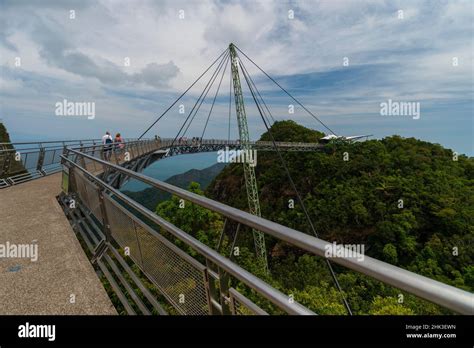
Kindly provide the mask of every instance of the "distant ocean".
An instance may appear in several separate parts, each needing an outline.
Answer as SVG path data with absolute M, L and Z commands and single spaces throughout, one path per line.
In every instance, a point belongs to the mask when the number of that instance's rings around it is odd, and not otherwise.
M 206 152 L 202 153 L 179 155 L 159 160 L 154 163 L 144 170 L 143 174 L 159 180 L 163 181 L 174 175 L 186 172 L 192 169 L 205 169 L 217 163 L 217 152 Z M 126 190 L 131 191 L 140 191 L 149 187 L 150 186 L 134 179 L 132 179 L 121 188 L 122 191 Z

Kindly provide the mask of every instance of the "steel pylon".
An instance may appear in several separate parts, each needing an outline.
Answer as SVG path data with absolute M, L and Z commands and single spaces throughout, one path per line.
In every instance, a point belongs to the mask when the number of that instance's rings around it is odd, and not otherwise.
M 233 82 L 235 101 L 236 111 L 241 149 L 248 154 L 252 149 L 250 142 L 247 119 L 239 74 L 239 64 L 234 45 L 231 43 L 229 46 L 231 61 L 231 69 Z M 254 166 L 251 165 L 248 161 L 244 161 L 243 165 L 246 189 L 250 213 L 257 216 L 261 216 L 261 214 L 257 184 Z M 268 263 L 265 242 L 265 236 L 261 231 L 253 230 L 253 234 L 256 253 L 257 258 L 264 272 L 268 274 Z

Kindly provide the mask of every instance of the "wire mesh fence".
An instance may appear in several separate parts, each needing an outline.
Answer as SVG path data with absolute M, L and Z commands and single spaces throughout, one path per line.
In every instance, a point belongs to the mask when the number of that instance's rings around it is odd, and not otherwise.
M 209 309 L 206 282 L 206 267 L 181 250 L 148 226 L 136 218 L 132 218 L 127 210 L 107 195 L 104 200 L 112 237 L 122 248 L 126 248 L 129 255 L 166 298 L 169 302 L 179 313 L 189 315 L 204 315 L 209 314 Z
M 98 221 L 102 222 L 103 216 L 100 207 L 100 203 L 98 187 L 94 183 L 87 179 L 85 175 L 77 170 L 76 169 L 72 175 L 74 179 L 73 187 L 81 200 L 84 204 L 92 213 Z

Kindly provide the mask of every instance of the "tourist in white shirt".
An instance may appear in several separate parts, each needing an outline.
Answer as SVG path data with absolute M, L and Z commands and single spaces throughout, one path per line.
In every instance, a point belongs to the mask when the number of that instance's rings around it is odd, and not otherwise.
M 109 159 L 110 161 L 112 146 L 113 140 L 110 134 L 111 133 L 107 131 L 103 137 L 102 138 L 102 143 L 104 146 L 104 159 L 108 161 Z

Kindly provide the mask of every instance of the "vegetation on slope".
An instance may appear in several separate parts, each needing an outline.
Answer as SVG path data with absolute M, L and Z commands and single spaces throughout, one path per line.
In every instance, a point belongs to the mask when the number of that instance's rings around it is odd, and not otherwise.
M 1 168 L 0 169 L 0 179 L 6 178 L 12 174 L 22 174 L 26 172 L 22 162 L 16 161 L 14 159 L 14 152 L 4 152 L 4 154 L 0 154 L 0 165 L 4 165 L 3 164 L 8 154 L 10 161 L 10 167 L 8 173 L 2 173 Z M 9 143 L 11 142 L 9 134 L 6 128 L 2 122 L 0 122 L 0 143 Z M 13 146 L 9 144 L 4 144 L 6 145 L 0 146 L 0 150 L 8 150 L 13 149 Z
M 473 243 L 474 239 L 474 159 L 463 155 L 458 157 L 442 146 L 414 139 L 394 136 L 383 139 L 356 143 L 340 143 L 328 145 L 325 152 L 288 152 L 283 155 L 321 239 L 347 244 L 364 244 L 365 254 L 468 291 L 474 291 Z M 270 238 L 266 238 L 271 274 L 271 278 L 261 274 L 253 258 L 253 241 L 251 231 L 242 231 L 237 242 L 242 251 L 235 261 L 262 277 L 274 286 L 320 314 L 345 314 L 345 308 L 322 259 Z M 355 314 L 437 314 L 450 312 L 378 281 L 341 267 L 335 266 L 339 281 Z M 307 233 L 311 233 L 302 210 L 275 153 L 259 153 L 256 171 L 263 217 Z M 212 247 L 216 245 L 222 223 L 222 218 L 190 203 L 180 210 L 177 197 L 156 207 L 159 214 Z M 225 168 L 208 188 L 205 195 L 240 209 L 248 209 L 242 165 L 232 164 Z M 317 141 L 323 134 L 306 128 L 291 121 L 276 122 L 271 129 L 276 141 Z M 239 289 L 268 311 L 272 309 L 245 289 Z M 269 134 L 263 134 L 261 140 L 270 140 Z M 290 200 L 295 200 L 293 209 Z
M 10 138 L 5 126 L 4 125 L 4 124 L 0 122 L 0 142 L 10 142 Z

